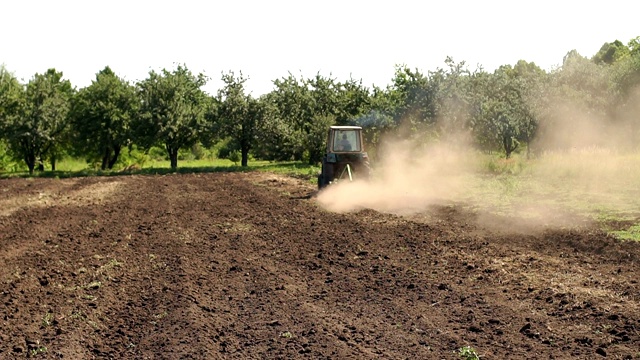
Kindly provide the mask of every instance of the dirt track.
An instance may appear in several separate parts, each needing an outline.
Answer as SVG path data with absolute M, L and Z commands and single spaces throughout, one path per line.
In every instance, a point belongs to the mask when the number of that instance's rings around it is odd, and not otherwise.
M 476 216 L 451 207 L 434 208 L 428 216 L 401 217 L 367 210 L 348 214 L 329 213 L 319 207 L 312 196 L 314 187 L 297 180 L 258 173 L 220 173 L 214 174 L 65 179 L 0 179 L 0 359 L 26 358 L 105 359 L 276 359 L 304 358 L 321 359 L 457 359 L 459 347 L 472 346 L 485 359 L 545 359 L 640 358 L 639 244 L 618 242 L 595 229 L 541 230 L 529 234 L 490 231 L 475 223 Z

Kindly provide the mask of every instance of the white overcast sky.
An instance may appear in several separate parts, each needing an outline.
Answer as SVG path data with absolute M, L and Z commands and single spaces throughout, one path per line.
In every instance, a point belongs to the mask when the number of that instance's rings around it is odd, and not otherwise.
M 97 72 L 108 65 L 120 76 L 132 82 L 146 78 L 150 70 L 173 69 L 176 63 L 184 64 L 194 72 L 202 72 L 212 78 L 205 90 L 214 94 L 221 85 L 220 72 L 241 71 L 249 79 L 245 87 L 255 96 L 271 91 L 273 80 L 293 74 L 307 78 L 319 73 L 339 80 L 362 79 L 365 86 L 387 86 L 393 77 L 395 64 L 402 64 L 425 72 L 445 67 L 444 59 L 450 55 L 456 62 L 465 61 L 472 71 L 479 65 L 490 71 L 501 65 L 514 64 L 521 59 L 532 61 L 547 70 L 561 64 L 563 56 L 572 49 L 587 57 L 594 55 L 604 43 L 619 40 L 625 43 L 639 35 L 638 17 L 640 2 L 624 0 L 594 1 L 583 2 L 558 0 L 517 1 L 483 0 L 434 1 L 276 0 L 195 1 L 89 0 L 8 0 L 0 2 L 0 63 L 26 83 L 33 75 L 54 67 L 79 88 L 89 85 Z

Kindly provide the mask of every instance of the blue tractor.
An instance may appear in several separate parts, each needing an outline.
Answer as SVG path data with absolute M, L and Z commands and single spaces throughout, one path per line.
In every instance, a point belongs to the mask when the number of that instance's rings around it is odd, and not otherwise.
M 322 160 L 322 168 L 318 178 L 318 188 L 321 189 L 331 184 L 341 181 L 353 181 L 357 179 L 367 179 L 370 175 L 370 167 L 368 154 L 364 150 L 362 128 L 358 126 L 331 126 L 328 131 L 326 152 Z

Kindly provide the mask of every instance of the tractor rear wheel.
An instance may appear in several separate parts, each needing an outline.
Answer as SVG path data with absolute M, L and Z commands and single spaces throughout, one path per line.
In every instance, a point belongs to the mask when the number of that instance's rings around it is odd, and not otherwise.
M 318 189 L 321 189 L 325 187 L 331 183 L 334 179 L 333 180 L 334 174 L 334 170 L 333 165 L 326 163 L 323 162 L 320 174 L 318 176 Z

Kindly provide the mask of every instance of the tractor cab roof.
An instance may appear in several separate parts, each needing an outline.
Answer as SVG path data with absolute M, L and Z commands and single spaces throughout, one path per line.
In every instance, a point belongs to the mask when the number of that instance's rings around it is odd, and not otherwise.
M 360 130 L 363 128 L 359 126 L 331 126 L 330 129 L 335 130 Z

